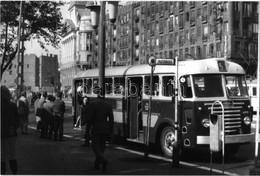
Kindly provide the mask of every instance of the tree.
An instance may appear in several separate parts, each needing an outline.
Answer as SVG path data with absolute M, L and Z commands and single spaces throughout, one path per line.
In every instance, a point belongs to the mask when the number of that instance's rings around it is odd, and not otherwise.
M 57 48 L 60 41 L 61 30 L 63 26 L 62 21 L 62 16 L 59 10 L 60 6 L 64 5 L 64 2 L 44 1 L 23 1 L 23 18 L 24 22 L 22 26 L 23 26 L 24 30 L 24 36 L 21 37 L 21 40 L 27 41 L 28 40 L 33 39 L 37 40 L 41 47 L 47 50 L 46 46 L 51 45 L 56 48 Z M 2 41 L 0 47 L 1 61 L 1 79 L 4 72 L 11 67 L 16 55 L 18 51 L 18 36 L 18 32 L 20 9 L 20 1 L 0 1 L 1 17 L 1 28 L 0 26 L 1 33 L 1 37 Z

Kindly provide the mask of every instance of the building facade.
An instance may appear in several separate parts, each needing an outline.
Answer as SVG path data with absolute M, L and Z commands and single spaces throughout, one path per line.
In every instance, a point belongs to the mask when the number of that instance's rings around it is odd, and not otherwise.
M 27 90 L 38 91 L 39 89 L 39 58 L 34 54 L 27 55 L 27 53 L 24 57 L 24 75 L 23 90 Z M 17 83 L 16 78 L 17 80 L 17 58 L 16 58 L 12 65 L 12 67 L 8 70 L 5 71 L 2 78 L 2 84 L 8 87 L 8 88 L 12 88 L 16 89 Z
M 46 56 L 42 55 L 39 59 L 39 78 L 40 82 L 39 87 L 41 91 L 46 91 L 52 93 L 56 92 L 59 88 L 60 84 L 60 75 L 58 69 L 59 66 L 58 61 L 58 57 L 59 56 L 50 54 L 50 55 L 47 54 Z
M 143 64 L 147 63 L 147 58 L 152 55 L 161 58 L 173 59 L 177 56 L 179 60 L 192 59 L 201 59 L 217 57 L 224 57 L 243 66 L 249 76 L 256 76 L 258 43 L 258 8 L 259 2 L 210 1 L 130 1 L 121 3 L 119 7 L 117 20 L 115 24 L 111 24 L 107 17 L 105 25 L 106 32 L 105 63 L 106 67 L 129 65 Z M 67 32 L 64 36 L 62 46 L 62 61 L 61 65 L 62 75 L 68 80 L 67 84 L 71 87 L 73 78 L 79 71 L 98 67 L 98 30 L 93 30 L 90 24 L 89 10 L 84 7 L 91 2 L 85 1 L 75 2 L 71 3 L 69 10 L 72 18 L 65 23 L 71 26 L 72 30 Z M 69 59 L 68 53 L 71 49 L 72 51 Z M 69 21 L 74 23 L 70 24 Z
M 68 10 L 70 15 L 70 19 L 66 19 L 65 22 L 61 44 L 61 59 L 59 64 L 60 68 L 59 67 L 61 78 L 61 84 L 62 82 L 61 89 L 66 90 L 70 89 L 72 85 L 72 81 L 76 74 L 81 71 L 86 69 L 90 69 L 97 66 L 96 62 L 93 59 L 93 29 L 91 25 L 90 12 L 85 8 L 86 4 L 91 2 L 83 1 L 75 1 L 71 2 Z
M 60 84 L 60 78 L 58 70 L 58 59 L 57 55 L 50 55 L 37 57 L 35 54 L 31 54 L 27 55 L 28 54 L 24 55 L 24 75 L 23 90 L 26 91 L 31 91 L 35 92 L 40 91 L 47 91 L 51 93 L 51 92 L 55 91 L 59 88 Z M 4 85 L 10 88 L 16 89 L 17 83 L 16 81 L 17 77 L 17 60 L 16 58 L 14 63 L 13 61 L 12 67 L 8 70 L 4 72 L 2 79 L 2 85 Z M 54 83 L 52 85 L 52 81 L 53 79 Z
M 140 64 L 144 64 L 150 55 L 154 55 L 159 58 L 175 58 L 177 55 L 179 60 L 190 59 L 201 59 L 215 57 L 224 57 L 243 66 L 249 75 L 256 75 L 257 51 L 258 47 L 257 43 L 258 29 L 258 2 L 235 2 L 193 1 L 180 1 L 176 2 L 156 1 L 148 1 L 138 2 L 136 1 L 119 8 L 118 19 L 116 23 L 117 37 L 111 41 L 116 41 L 116 61 L 119 65 Z M 108 34 L 114 32 L 107 30 Z

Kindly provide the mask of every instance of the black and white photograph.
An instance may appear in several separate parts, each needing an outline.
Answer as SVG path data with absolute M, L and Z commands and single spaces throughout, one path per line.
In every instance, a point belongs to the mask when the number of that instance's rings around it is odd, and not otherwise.
M 1 109 L 1 175 L 260 175 L 260 128 L 260 70 L 259 53 L 260 37 L 259 32 L 260 10 L 259 1 L 153 1 L 129 1 L 125 0 L 111 1 L 33 0 L 8 1 L 2 0 L 0 4 L 0 19 Z

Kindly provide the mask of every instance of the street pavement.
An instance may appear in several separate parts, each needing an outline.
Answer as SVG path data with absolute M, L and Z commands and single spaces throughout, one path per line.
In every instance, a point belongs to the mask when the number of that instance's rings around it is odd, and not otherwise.
M 19 167 L 18 174 L 23 175 L 99 175 L 104 174 L 100 171 L 93 170 L 93 164 L 95 157 L 91 147 L 82 147 L 83 141 L 81 131 L 73 129 L 73 124 L 71 114 L 71 106 L 67 106 L 67 111 L 65 115 L 64 132 L 65 142 L 58 142 L 48 139 L 43 139 L 39 137 L 40 133 L 35 131 L 36 125 L 32 108 L 29 118 L 29 135 L 19 135 L 17 143 L 18 143 L 18 163 Z M 173 168 L 172 165 L 171 160 L 160 157 L 154 157 L 150 154 L 148 160 L 145 160 L 142 152 L 134 151 L 126 146 L 123 146 L 115 144 L 109 144 L 107 148 L 105 156 L 109 161 L 108 165 L 107 175 L 209 175 L 210 173 L 209 168 L 194 164 L 189 164 L 181 161 L 179 168 Z M 213 175 L 218 175 L 222 173 L 213 169 Z M 7 174 L 11 174 L 10 169 L 8 169 Z M 227 171 L 225 174 L 229 174 Z

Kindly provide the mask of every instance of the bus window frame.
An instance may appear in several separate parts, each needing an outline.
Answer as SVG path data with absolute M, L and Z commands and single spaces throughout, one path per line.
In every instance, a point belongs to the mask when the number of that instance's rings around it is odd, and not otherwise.
M 222 75 L 223 79 L 223 83 L 224 89 L 222 90 L 226 90 L 223 92 L 225 92 L 225 96 L 232 99 L 238 99 L 243 98 L 250 97 L 249 92 L 250 91 L 246 82 L 246 79 L 244 75 L 236 74 L 224 74 Z M 236 75 L 241 76 L 241 79 L 243 79 L 245 84 L 245 86 L 239 85 L 237 86 L 240 87 L 240 86 L 245 88 L 247 89 L 243 91 L 246 91 L 247 95 L 239 96 L 232 96 L 228 93 L 229 89 L 227 85 L 227 81 L 226 83 L 227 79 L 226 81 L 227 76 L 234 76 Z M 241 83 L 236 83 L 239 84 Z
M 160 75 L 160 81 L 159 81 L 161 84 L 160 83 L 161 87 L 161 96 L 165 98 L 172 97 L 176 96 L 175 95 L 175 75 L 171 74 L 162 74 L 164 75 Z M 164 95 L 167 94 L 163 91 L 166 91 L 164 90 L 169 88 L 166 88 L 168 85 L 164 85 L 164 80 L 163 78 L 166 77 L 171 77 L 174 79 L 170 79 L 167 81 L 171 80 L 171 84 L 173 88 L 172 92 L 173 91 L 171 95 L 169 92 L 169 96 Z
M 160 75 L 156 74 L 154 75 L 153 76 L 153 86 L 152 97 L 157 97 L 161 96 L 161 88 L 160 83 L 161 85 L 161 79 Z M 150 75 L 144 75 L 143 78 L 143 96 L 150 97 L 150 79 Z M 146 86 L 147 85 L 149 87 L 148 94 L 147 94 L 145 90 L 146 90 L 144 86 Z M 158 82 L 155 83 L 154 80 L 155 77 L 158 77 Z M 159 90 L 155 90 L 156 84 L 158 89 Z M 146 84 L 146 83 L 146 81 L 147 79 L 149 84 Z
M 126 85 L 126 78 L 122 76 L 118 77 L 120 76 L 117 76 L 113 77 L 113 93 L 112 95 L 116 97 L 122 97 L 127 93 L 125 93 L 126 91 L 126 87 L 125 89 Z M 116 81 L 116 79 L 120 79 L 118 80 L 122 79 L 122 81 L 123 81 L 121 86 L 121 82 L 120 80 L 118 84 Z M 121 89 L 120 91 L 122 93 L 115 93 L 116 89 L 117 90 L 120 89 Z M 116 87 L 119 86 L 119 88 Z M 122 90 L 121 87 L 122 85 L 122 87 Z
M 180 88 L 179 94 L 182 99 L 191 99 L 195 97 L 194 83 L 193 76 L 191 75 L 183 75 L 179 77 L 179 90 Z M 184 84 L 188 84 L 187 82 L 187 78 L 189 79 L 191 91 L 190 89 L 191 96 L 190 97 L 184 96 L 183 89 Z M 185 82 L 182 83 L 181 80 L 183 78 L 185 78 Z M 187 88 L 185 89 L 187 90 Z M 187 95 L 187 91 L 186 92 Z
M 106 77 L 105 80 L 105 95 L 108 96 L 114 96 L 114 87 L 113 89 L 114 85 L 114 77 Z M 111 84 L 109 87 L 111 88 L 110 93 L 107 92 L 107 85 L 108 85 Z M 109 79 L 111 79 L 111 83 L 107 83 L 108 78 Z

